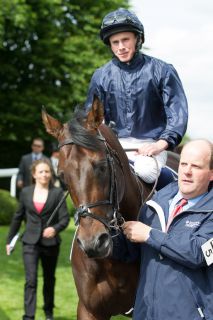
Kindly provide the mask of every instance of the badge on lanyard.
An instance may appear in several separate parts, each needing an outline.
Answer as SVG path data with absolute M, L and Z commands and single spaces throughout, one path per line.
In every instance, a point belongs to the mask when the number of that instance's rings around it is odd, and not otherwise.
M 208 266 L 212 264 L 213 264 L 213 238 L 212 238 L 206 242 L 201 246 L 206 262 Z

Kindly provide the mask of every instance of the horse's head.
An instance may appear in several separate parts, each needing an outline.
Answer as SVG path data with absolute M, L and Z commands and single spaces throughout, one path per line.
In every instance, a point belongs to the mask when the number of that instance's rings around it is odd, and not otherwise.
M 58 172 L 63 178 L 67 186 L 76 209 L 75 219 L 79 226 L 77 234 L 77 241 L 81 248 L 89 257 L 102 258 L 109 256 L 112 249 L 112 242 L 109 230 L 117 221 L 117 206 L 123 196 L 124 184 L 124 180 L 123 175 L 119 161 L 112 153 L 113 152 L 104 137 L 100 134 L 99 127 L 103 121 L 103 106 L 96 96 L 89 112 L 84 114 L 81 112 L 75 113 L 73 119 L 64 125 L 43 111 L 42 116 L 47 132 L 58 139 L 60 151 Z

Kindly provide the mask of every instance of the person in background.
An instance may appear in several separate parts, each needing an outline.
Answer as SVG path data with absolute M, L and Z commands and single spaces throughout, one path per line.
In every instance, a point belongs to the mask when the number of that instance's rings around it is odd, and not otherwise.
M 104 106 L 105 124 L 114 123 L 114 128 L 117 132 L 119 140 L 124 149 L 132 148 L 136 148 L 138 152 L 128 152 L 127 155 L 134 166 L 135 171 L 142 179 L 148 183 L 153 183 L 157 178 L 161 169 L 165 166 L 167 158 L 167 154 L 166 150 L 171 150 L 180 143 L 186 131 L 188 118 L 188 109 L 187 102 L 183 88 L 177 72 L 172 65 L 145 54 L 140 51 L 145 39 L 144 30 L 143 25 L 135 14 L 127 9 L 119 8 L 105 16 L 102 22 L 100 33 L 101 39 L 113 54 L 112 60 L 96 70 L 93 75 L 89 87 L 87 100 L 85 106 L 86 110 L 90 108 L 94 95 L 97 95 L 101 100 Z M 158 163 L 153 159 L 154 156 Z
M 58 171 L 59 154 L 59 150 L 57 148 L 53 148 L 52 151 L 50 158 L 51 163 L 52 165 L 54 176 L 54 185 L 59 187 L 60 186 L 60 182 L 58 178 L 58 174 L 57 169 Z
M 50 160 L 52 164 L 54 175 L 54 186 L 56 186 L 60 187 L 64 190 L 67 190 L 65 183 L 62 180 L 58 174 L 58 170 L 59 156 L 59 149 L 55 146 L 53 146 L 51 155 Z
M 210 141 L 203 139 L 188 142 L 182 149 L 178 174 L 178 182 L 173 182 L 161 190 L 149 201 L 142 207 L 138 221 L 128 221 L 123 224 L 123 234 L 114 238 L 113 258 L 129 261 L 139 258 L 141 262 L 140 266 L 141 270 L 134 309 L 133 320 L 139 320 L 144 319 L 163 320 L 213 319 L 213 262 L 209 265 L 202 250 L 202 245 L 213 238 L 213 145 Z
M 31 184 L 32 184 L 32 179 L 30 169 L 33 162 L 33 161 L 38 160 L 44 158 L 48 158 L 43 154 L 44 146 L 44 141 L 40 138 L 34 138 L 31 145 L 32 152 L 28 154 L 23 155 L 20 161 L 19 165 L 19 169 L 17 177 L 17 187 L 20 189 Z
M 44 311 L 46 316 L 46 320 L 53 320 L 54 297 L 55 273 L 61 240 L 60 239 L 59 233 L 67 227 L 69 222 L 69 217 L 66 205 L 66 202 L 64 202 L 51 222 L 47 225 L 48 220 L 56 207 L 63 196 L 63 190 L 52 185 L 52 167 L 49 159 L 41 159 L 33 161 L 31 172 L 35 183 L 22 189 L 20 196 L 20 205 L 12 220 L 7 239 L 6 250 L 7 254 L 10 255 L 10 242 L 17 233 L 21 225 L 22 221 L 25 221 L 25 230 L 22 237 L 23 249 L 23 256 L 25 272 L 24 306 L 25 312 L 23 320 L 35 319 L 38 264 L 40 259 L 43 270 L 43 285 Z

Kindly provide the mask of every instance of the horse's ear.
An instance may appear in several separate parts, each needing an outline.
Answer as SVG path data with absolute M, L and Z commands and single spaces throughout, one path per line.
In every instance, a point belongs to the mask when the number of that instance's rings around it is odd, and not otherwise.
M 89 112 L 88 111 L 87 119 L 87 123 L 88 129 L 97 129 L 103 121 L 104 119 L 104 110 L 103 105 L 100 100 L 95 94 L 94 96 L 92 106 Z
M 59 134 L 63 127 L 63 124 L 59 121 L 48 114 L 44 108 L 42 110 L 42 119 L 47 132 L 51 135 L 55 137 L 56 138 L 58 138 Z

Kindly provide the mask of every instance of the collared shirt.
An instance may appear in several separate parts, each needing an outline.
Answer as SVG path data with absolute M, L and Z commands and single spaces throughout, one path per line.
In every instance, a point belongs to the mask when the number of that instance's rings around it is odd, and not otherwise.
M 175 207 L 180 201 L 183 197 L 183 196 L 180 191 L 174 196 L 174 198 L 170 200 L 169 205 L 169 217 L 171 213 L 171 211 L 172 213 Z M 188 203 L 185 205 L 184 206 L 184 211 L 188 209 L 193 206 L 207 194 L 207 192 L 203 194 L 194 198 L 188 199 Z M 168 217 L 164 217 L 166 218 L 167 221 L 168 219 Z
M 32 159 L 33 161 L 38 160 L 40 160 L 42 157 L 42 153 L 33 153 L 32 151 Z

